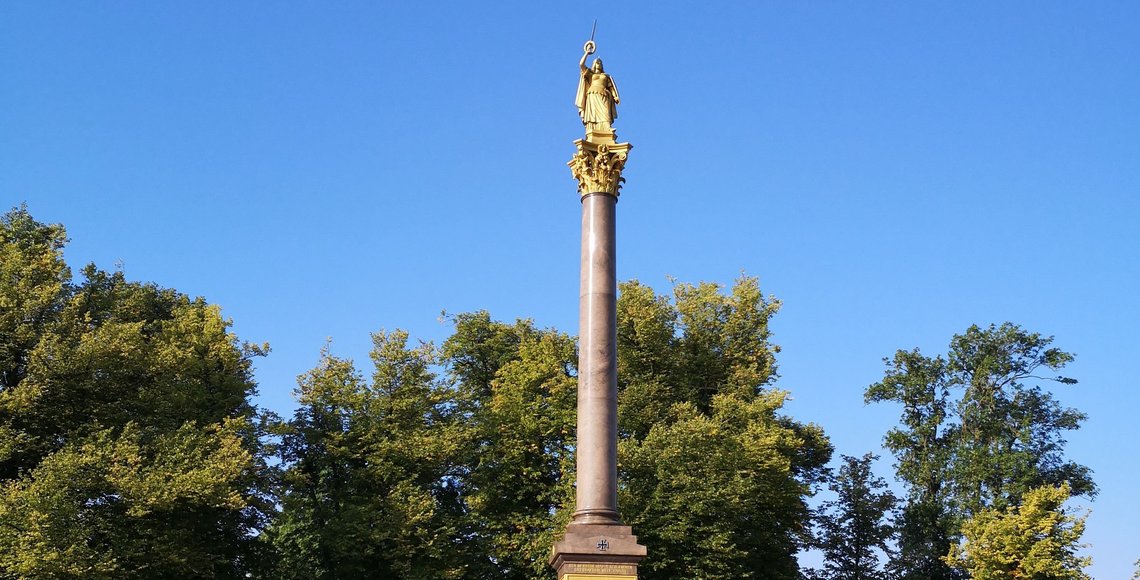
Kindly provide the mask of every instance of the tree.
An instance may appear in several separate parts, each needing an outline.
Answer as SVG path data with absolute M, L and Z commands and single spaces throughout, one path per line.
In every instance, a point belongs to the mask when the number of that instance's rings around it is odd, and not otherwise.
M 871 470 L 871 463 L 879 458 L 869 452 L 861 458 L 843 456 L 839 474 L 829 483 L 829 488 L 837 495 L 837 499 L 823 503 L 818 520 L 821 531 L 820 546 L 825 556 L 825 567 L 814 576 L 821 579 L 868 580 L 885 580 L 889 576 L 880 569 L 879 554 L 892 555 L 891 541 L 895 535 L 895 530 L 887 520 L 898 501 L 883 479 L 875 476 Z
M 547 562 L 551 546 L 564 529 L 574 506 L 574 434 L 577 393 L 575 344 L 572 337 L 554 330 L 538 330 L 528 321 L 518 321 L 513 325 L 492 322 L 486 311 L 456 317 L 456 333 L 445 344 L 457 394 L 467 407 L 467 424 L 472 427 L 469 449 L 469 470 L 462 487 L 471 529 L 477 539 L 478 552 L 473 552 L 473 569 L 481 570 L 483 578 L 536 578 L 553 576 Z M 484 382 L 491 374 L 471 374 L 466 363 L 480 358 L 490 363 L 482 369 L 495 368 L 490 384 Z
M 1002 580 L 1010 578 L 1030 578 L 1042 580 L 1086 580 L 1091 578 L 1081 570 L 1091 564 L 1091 558 L 1076 556 L 1085 526 L 1086 516 L 1073 516 L 1065 511 L 1064 503 L 1071 496 L 1068 484 L 1036 488 L 1027 492 L 1019 505 L 1002 508 L 987 508 L 980 511 L 963 525 L 964 544 L 953 545 L 946 560 L 949 564 L 968 571 L 974 580 Z
M 0 575 L 6 577 L 150 578 L 155 572 L 161 576 L 238 578 L 256 568 L 255 553 L 246 534 L 254 529 L 249 517 L 250 501 L 239 486 L 252 460 L 244 444 L 242 420 L 231 419 L 203 430 L 190 422 L 175 431 L 150 437 L 134 422 L 118 430 L 107 428 L 50 454 L 24 477 L 5 482 L 0 490 L 0 543 L 4 548 L 0 560 Z
M 868 387 L 865 398 L 869 402 L 891 401 L 902 404 L 902 425 L 887 433 L 885 444 L 896 455 L 898 476 L 908 487 L 908 496 L 899 521 L 900 537 L 896 570 L 904 578 L 955 578 L 962 573 L 948 568 L 942 558 L 957 540 L 962 523 L 985 509 L 1019 506 L 1028 491 L 1037 487 L 1067 483 L 1076 495 L 1091 497 L 1097 492 L 1088 468 L 1064 459 L 1064 432 L 1079 428 L 1085 414 L 1061 406 L 1046 390 L 1028 381 L 1076 384 L 1071 378 L 1041 374 L 1059 370 L 1073 360 L 1073 355 L 1051 346 L 1053 339 L 1007 323 L 984 329 L 974 326 L 952 339 L 948 356 L 926 357 L 917 351 L 900 351 L 889 361 L 884 380 Z
M 964 390 L 956 408 L 960 424 L 954 480 L 957 506 L 968 516 L 984 508 L 1017 505 L 1024 494 L 1037 487 L 1067 483 L 1074 494 L 1091 497 L 1097 492 L 1088 468 L 1063 459 L 1064 432 L 1077 429 L 1087 416 L 1075 409 L 1065 408 L 1038 385 L 1026 385 L 1027 380 L 1052 382 L 1065 385 L 1077 384 L 1077 380 L 1062 376 L 1042 376 L 1038 374 L 1058 371 L 1074 359 L 1073 355 L 1051 346 L 1053 338 L 1025 331 L 1011 323 L 983 330 L 975 325 L 952 341 L 949 362 L 954 383 Z
M 886 435 L 885 444 L 896 456 L 896 474 L 907 486 L 908 496 L 896 521 L 898 533 L 898 557 L 891 560 L 888 567 L 895 576 L 905 579 L 954 580 L 963 577 L 958 571 L 949 567 L 943 559 L 955 537 L 957 525 L 950 507 L 949 481 L 957 429 L 948 419 L 952 409 L 946 362 L 940 357 L 932 358 L 924 357 L 916 350 L 896 353 L 882 382 L 871 386 L 866 393 L 866 401 L 894 401 L 903 404 L 902 426 L 891 429 Z
M 799 578 L 799 569 L 794 555 L 805 545 L 810 514 L 804 502 L 814 478 L 805 483 L 805 472 L 815 469 L 818 449 L 826 446 L 826 440 L 817 428 L 788 425 L 778 413 L 787 394 L 774 390 L 748 399 L 723 393 L 713 397 L 709 414 L 699 412 L 694 404 L 676 404 L 668 421 L 655 426 L 643 440 L 625 439 L 619 445 L 619 459 L 626 485 L 619 490 L 624 519 L 631 524 L 652 555 L 639 569 L 639 578 L 695 577 L 706 578 Z
M 278 428 L 284 470 L 281 514 L 268 532 L 281 558 L 278 578 L 348 578 L 357 577 L 446 578 L 459 577 L 462 572 L 452 555 L 456 507 L 450 469 L 456 455 L 460 434 L 445 405 L 446 394 L 429 369 L 437 360 L 431 344 L 408 348 L 406 331 L 374 334 L 372 381 L 365 381 L 350 361 L 331 356 L 326 348 L 318 367 L 299 378 L 296 393 L 301 405 L 292 420 Z
M 571 470 L 573 417 L 576 384 L 573 378 L 574 343 L 570 337 L 553 331 L 537 330 L 527 320 L 508 325 L 491 321 L 486 312 L 453 316 L 456 331 L 439 350 L 427 343 L 409 349 L 407 332 L 377 333 L 371 357 L 376 369 L 371 382 L 365 381 L 352 362 L 324 353 L 320 366 L 300 378 L 297 394 L 302 406 L 280 430 L 283 467 L 282 513 L 269 533 L 282 556 L 281 578 L 337 578 L 373 575 L 397 578 L 531 578 L 549 574 L 545 559 L 557 533 L 564 526 L 573 491 L 563 473 Z M 432 368 L 448 368 L 448 376 L 438 376 Z
M 67 238 L 62 227 L 40 224 L 21 207 L 0 219 L 0 471 L 0 577 L 241 577 L 258 570 L 263 546 L 256 535 L 268 518 L 266 467 L 260 449 L 256 410 L 248 401 L 255 391 L 250 360 L 267 349 L 239 342 L 216 306 L 155 285 L 128 282 L 121 273 L 108 274 L 90 265 L 83 270 L 83 282 L 74 285 L 61 253 Z
M 622 284 L 618 302 L 619 404 L 619 472 L 625 484 L 618 490 L 622 512 L 653 556 L 640 567 L 640 576 L 647 579 L 680 577 L 725 578 L 799 578 L 795 554 L 809 542 L 810 512 L 805 501 L 822 482 L 832 448 L 819 427 L 798 423 L 779 412 L 788 393 L 771 387 L 777 376 L 775 358 L 779 348 L 769 342 L 768 322 L 779 308 L 779 301 L 762 296 L 756 278 L 741 277 L 726 296 L 717 284 L 676 284 L 671 300 L 636 282 Z
M 32 218 L 24 206 L 6 213 L 0 220 L 0 338 L 0 389 L 8 391 L 16 387 L 26 375 L 29 355 L 39 341 L 51 320 L 55 318 L 64 305 L 72 273 L 62 259 L 62 251 L 68 240 L 63 226 L 41 224 Z M 11 477 L 14 466 L 5 464 L 0 477 Z

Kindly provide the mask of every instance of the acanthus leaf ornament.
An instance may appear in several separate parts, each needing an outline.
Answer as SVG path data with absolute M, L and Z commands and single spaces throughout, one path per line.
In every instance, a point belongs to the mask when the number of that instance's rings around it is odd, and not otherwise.
M 574 177 L 578 182 L 578 193 L 583 196 L 593 193 L 605 193 L 618 197 L 621 186 L 625 180 L 622 174 L 631 146 L 627 143 L 605 143 L 599 144 L 583 139 L 575 141 L 577 150 L 568 164 Z

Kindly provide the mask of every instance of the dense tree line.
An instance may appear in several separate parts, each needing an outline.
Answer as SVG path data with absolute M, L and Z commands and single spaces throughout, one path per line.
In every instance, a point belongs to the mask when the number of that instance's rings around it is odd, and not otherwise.
M 326 354 L 318 367 L 301 378 L 298 394 L 302 407 L 281 427 L 284 488 L 281 516 L 267 531 L 283 557 L 282 577 L 343 578 L 380 570 L 393 577 L 531 578 L 551 576 L 545 559 L 572 511 L 576 352 L 573 337 L 523 321 L 501 323 L 480 312 L 454 316 L 455 333 L 441 346 L 412 344 L 404 331 L 376 333 L 369 380 L 349 362 Z M 787 394 L 773 388 L 775 347 L 768 342 L 767 323 L 778 304 L 761 296 L 755 280 L 745 278 L 726 296 L 714 285 L 678 285 L 672 300 L 636 283 L 624 284 L 619 304 L 620 448 L 623 513 L 655 556 L 641 569 L 643 578 L 799 577 L 796 555 L 810 538 L 810 512 L 806 500 L 822 479 L 831 449 L 819 428 L 798 423 L 778 413 Z
M 572 336 L 525 321 L 500 322 L 484 311 L 452 315 L 453 334 L 440 345 L 414 341 L 404 330 L 376 332 L 368 368 L 323 351 L 318 365 L 298 378 L 294 415 L 282 419 L 255 408 L 251 362 L 269 347 L 240 342 L 215 305 L 88 265 L 77 282 L 63 260 L 64 228 L 37 222 L 21 207 L 0 217 L 0 578 L 550 578 L 546 560 L 573 507 L 577 343 Z M 820 427 L 787 417 L 768 325 L 780 302 L 761 293 L 756 278 L 741 277 L 728 290 L 715 284 L 678 284 L 666 296 L 636 282 L 622 283 L 618 307 L 620 501 L 624 517 L 650 550 L 641 578 L 998 578 L 1079 578 L 1086 561 L 1075 554 L 1084 521 L 1063 509 L 1069 494 L 1090 497 L 1096 492 L 1088 469 L 1064 459 L 1064 434 L 1085 419 L 1039 386 L 1038 374 L 1062 368 L 1073 356 L 1050 346 L 1052 340 L 1011 325 L 972 329 L 954 338 L 946 358 L 900 350 L 889 363 L 883 380 L 867 389 L 867 401 L 900 404 L 903 418 L 885 439 L 906 494 L 898 499 L 872 471 L 874 456 L 843 457 L 837 472 L 827 469 L 833 449 Z M 827 559 L 820 570 L 801 571 L 796 555 L 813 547 Z M 826 487 L 834 498 L 813 510 L 811 496 Z M 1024 533 L 1048 525 L 1049 535 Z

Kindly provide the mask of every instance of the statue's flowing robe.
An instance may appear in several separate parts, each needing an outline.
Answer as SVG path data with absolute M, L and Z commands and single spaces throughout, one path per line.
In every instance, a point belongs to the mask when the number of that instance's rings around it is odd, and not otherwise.
M 592 84 L 589 79 L 589 75 L 596 74 L 588 69 L 581 72 L 575 102 L 583 122 L 587 124 L 592 123 L 610 125 L 617 117 L 616 105 L 617 95 L 617 90 L 612 77 L 608 76 L 607 86 L 601 91 L 592 88 Z

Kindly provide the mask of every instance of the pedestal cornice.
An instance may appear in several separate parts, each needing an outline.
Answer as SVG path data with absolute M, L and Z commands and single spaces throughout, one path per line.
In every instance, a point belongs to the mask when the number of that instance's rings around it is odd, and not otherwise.
M 633 535 L 630 527 L 622 525 L 599 525 L 571 523 L 567 528 L 565 536 L 554 545 L 549 563 L 556 570 L 559 580 L 574 580 L 578 578 L 611 579 L 609 578 L 636 580 L 638 563 L 647 555 L 646 547 L 637 543 L 637 537 Z

